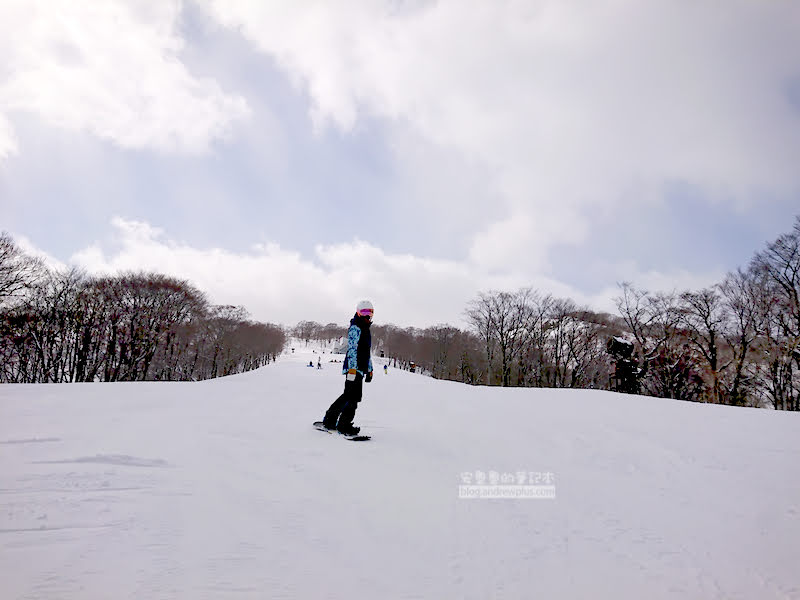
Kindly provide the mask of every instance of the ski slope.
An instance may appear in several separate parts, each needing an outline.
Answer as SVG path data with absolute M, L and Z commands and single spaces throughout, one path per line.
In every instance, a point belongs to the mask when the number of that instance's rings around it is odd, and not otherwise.
M 306 365 L 318 355 L 301 351 L 255 372 L 208 382 L 0 386 L 0 599 L 409 598 L 800 599 L 800 415 L 686 403 L 592 391 L 475 388 L 394 370 L 385 375 L 379 361 L 355 420 L 374 439 L 360 444 L 316 431 L 311 425 L 342 390 L 341 365 L 325 362 L 322 371 Z M 463 475 L 490 473 L 552 473 L 556 494 L 552 499 L 458 499 Z

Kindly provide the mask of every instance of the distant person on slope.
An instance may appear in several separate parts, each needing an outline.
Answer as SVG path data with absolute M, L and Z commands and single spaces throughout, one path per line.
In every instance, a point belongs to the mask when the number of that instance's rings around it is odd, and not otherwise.
M 373 375 L 373 367 L 370 354 L 371 346 L 371 338 L 370 327 L 374 311 L 372 303 L 366 300 L 360 302 L 357 306 L 355 315 L 351 320 L 348 332 L 348 346 L 343 365 L 342 373 L 346 375 L 344 391 L 341 396 L 334 401 L 327 411 L 323 420 L 323 425 L 328 429 L 334 429 L 346 435 L 357 435 L 361 429 L 352 425 L 358 403 L 362 396 L 362 382 L 371 382 Z

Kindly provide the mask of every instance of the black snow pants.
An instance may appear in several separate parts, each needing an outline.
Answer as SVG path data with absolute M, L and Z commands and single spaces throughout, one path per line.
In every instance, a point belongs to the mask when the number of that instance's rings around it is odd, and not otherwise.
M 326 425 L 336 425 L 341 428 L 352 424 L 358 404 L 362 397 L 362 390 L 363 376 L 357 372 L 355 380 L 351 381 L 346 380 L 345 383 L 344 391 L 332 404 L 327 411 L 323 420 Z

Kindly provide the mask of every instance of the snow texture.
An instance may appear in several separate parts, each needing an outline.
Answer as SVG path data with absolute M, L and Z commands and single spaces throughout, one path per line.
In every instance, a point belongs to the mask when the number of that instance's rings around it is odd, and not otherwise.
M 343 388 L 340 366 L 323 353 L 323 370 L 306 367 L 317 355 L 300 351 L 253 373 L 200 383 L 4 385 L 0 389 L 0 592 L 2 599 L 403 598 L 490 598 L 741 599 L 800 598 L 797 558 L 800 515 L 800 415 L 687 403 L 593 391 L 476 388 L 391 369 L 368 385 L 356 419 L 373 441 L 358 445 L 322 435 L 311 426 Z M 459 486 L 477 473 L 552 474 L 555 499 L 459 499 Z

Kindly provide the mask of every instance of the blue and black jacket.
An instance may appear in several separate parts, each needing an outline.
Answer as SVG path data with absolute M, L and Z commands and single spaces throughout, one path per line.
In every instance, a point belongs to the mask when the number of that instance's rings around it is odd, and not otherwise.
M 349 369 L 356 369 L 362 376 L 373 371 L 373 366 L 371 358 L 371 344 L 370 321 L 356 315 L 351 319 L 348 334 L 348 347 L 345 359 L 343 365 L 342 373 L 346 375 Z

